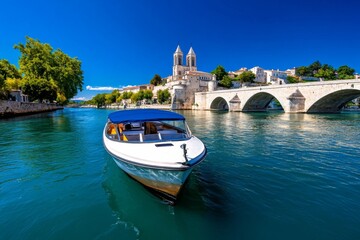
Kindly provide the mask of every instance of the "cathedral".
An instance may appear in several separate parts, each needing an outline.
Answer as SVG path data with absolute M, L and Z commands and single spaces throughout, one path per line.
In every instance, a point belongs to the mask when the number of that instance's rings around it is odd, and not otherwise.
M 190 49 L 187 55 L 186 56 L 186 64 L 184 67 L 183 62 L 183 54 L 180 48 L 180 46 L 178 46 L 173 56 L 173 77 L 177 77 L 185 75 L 186 72 L 191 71 L 197 71 L 196 62 L 196 55 L 192 47 Z
M 192 46 L 186 56 L 185 66 L 183 63 L 183 58 L 184 56 L 179 45 L 177 47 L 173 55 L 173 67 L 172 76 L 167 77 L 167 82 L 166 87 L 171 90 L 172 96 L 172 109 L 192 109 L 195 104 L 195 92 L 212 91 L 216 84 L 215 77 L 210 73 L 199 71 L 197 69 L 197 58 Z

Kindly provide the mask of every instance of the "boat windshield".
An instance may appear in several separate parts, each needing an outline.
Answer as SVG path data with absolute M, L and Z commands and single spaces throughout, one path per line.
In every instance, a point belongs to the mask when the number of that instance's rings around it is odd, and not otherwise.
M 110 122 L 107 123 L 106 128 L 106 136 L 110 139 L 117 141 L 132 142 L 152 142 L 171 141 L 184 140 L 190 138 L 192 134 L 188 126 L 184 120 L 163 120 L 161 121 L 154 121 L 132 122 L 126 122 L 117 124 Z

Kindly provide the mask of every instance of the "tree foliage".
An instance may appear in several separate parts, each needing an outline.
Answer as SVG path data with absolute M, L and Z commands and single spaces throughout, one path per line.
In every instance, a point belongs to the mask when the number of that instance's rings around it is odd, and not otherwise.
M 1 60 L 0 61 L 0 99 L 8 99 L 8 95 L 10 90 L 13 89 L 18 89 L 19 85 L 21 81 L 21 76 L 18 70 L 15 65 L 11 64 L 8 60 L 3 59 Z
M 29 92 L 29 89 L 36 89 L 36 84 L 41 84 L 37 87 L 42 88 L 46 85 L 56 88 L 56 94 L 60 98 L 56 99 L 61 102 L 66 101 L 73 97 L 77 94 L 78 90 L 82 91 L 83 81 L 83 72 L 81 69 L 81 62 L 76 58 L 72 58 L 58 49 L 54 51 L 50 45 L 28 37 L 27 36 L 25 45 L 21 43 L 13 47 L 19 50 L 21 54 L 19 62 L 20 68 L 20 72 L 24 77 L 24 86 L 28 86 L 24 90 L 25 93 L 29 95 L 34 94 Z M 51 94 L 47 99 L 51 100 L 53 95 Z M 44 81 L 50 82 L 45 85 Z M 44 98 L 47 96 L 40 95 Z
M 316 61 L 308 66 L 302 66 L 297 68 L 296 71 L 296 75 L 299 76 L 312 77 L 316 77 L 321 78 L 325 80 L 346 79 L 350 79 L 354 78 L 354 76 L 355 70 L 347 66 L 348 65 L 341 66 L 337 69 L 336 69 L 332 66 L 328 64 L 322 64 L 318 61 Z
M 325 64 L 322 68 L 319 69 L 317 73 L 314 74 L 314 78 L 315 77 L 321 78 L 327 80 L 332 80 L 336 79 L 336 74 L 335 70 L 332 66 L 328 65 Z
M 122 93 L 122 98 L 126 100 L 126 99 L 130 99 L 133 94 L 134 93 L 130 91 L 130 92 L 125 91 L 125 92 Z
M 297 83 L 301 82 L 300 78 L 295 76 L 287 76 L 286 80 L 287 80 L 288 83 Z
M 162 83 L 162 79 L 160 75 L 156 74 L 154 76 L 150 81 L 150 83 L 156 86 L 161 85 Z
M 144 99 L 151 100 L 153 96 L 153 94 L 152 90 L 148 89 L 146 90 L 144 90 Z
M 238 80 L 243 83 L 245 82 L 249 82 L 251 83 L 255 81 L 253 80 L 257 77 L 256 76 L 253 72 L 250 71 L 246 71 L 242 73 L 238 76 Z
M 227 76 L 228 74 L 223 66 L 219 65 L 218 65 L 216 69 L 214 69 L 211 73 L 216 75 L 216 80 L 220 81 L 223 80 L 224 76 Z
M 41 79 L 31 79 L 26 81 L 22 83 L 22 90 L 29 95 L 29 100 L 32 101 L 37 100 L 41 102 L 46 99 L 50 101 L 51 102 L 57 99 L 57 87 L 53 80 L 48 81 L 40 78 Z
M 229 76 L 225 75 L 218 83 L 219 86 L 227 88 L 231 88 L 233 84 L 232 85 L 232 80 Z
M 161 104 L 162 104 L 169 101 L 171 96 L 170 91 L 169 93 L 168 89 L 164 89 L 166 90 L 158 90 L 157 93 L 157 101 Z
M 8 78 L 12 78 L 21 79 L 21 75 L 15 65 L 11 64 L 8 60 L 4 59 L 1 59 L 0 62 L 0 81 L 5 81 Z M 0 83 L 1 85 L 1 82 Z
M 97 109 L 98 108 L 105 106 L 106 102 L 106 94 L 104 93 L 102 94 L 97 94 L 95 97 L 94 96 L 92 100 L 95 105 L 97 105 Z
M 338 77 L 338 79 L 350 79 L 354 78 L 355 70 L 356 69 L 351 68 L 346 65 L 342 65 L 344 66 L 340 66 L 337 71 Z

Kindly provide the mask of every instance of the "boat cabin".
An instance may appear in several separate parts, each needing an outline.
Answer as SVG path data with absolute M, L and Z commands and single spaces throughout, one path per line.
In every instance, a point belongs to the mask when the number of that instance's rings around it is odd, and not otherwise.
M 191 133 L 185 121 L 186 120 L 163 120 L 161 121 L 142 121 L 130 122 L 114 123 L 109 121 L 106 126 L 106 134 L 107 138 L 117 141 L 126 142 L 134 142 L 138 143 L 145 142 L 155 142 L 179 140 L 183 140 L 191 138 Z

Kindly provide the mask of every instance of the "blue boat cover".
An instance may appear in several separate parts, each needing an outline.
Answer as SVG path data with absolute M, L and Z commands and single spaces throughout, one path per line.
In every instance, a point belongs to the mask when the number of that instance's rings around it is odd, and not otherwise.
M 130 122 L 145 121 L 151 121 L 172 120 L 185 120 L 184 116 L 180 114 L 173 112 L 164 110 L 152 109 L 134 109 L 130 110 L 123 110 L 110 113 L 108 117 L 111 122 L 116 123 Z

